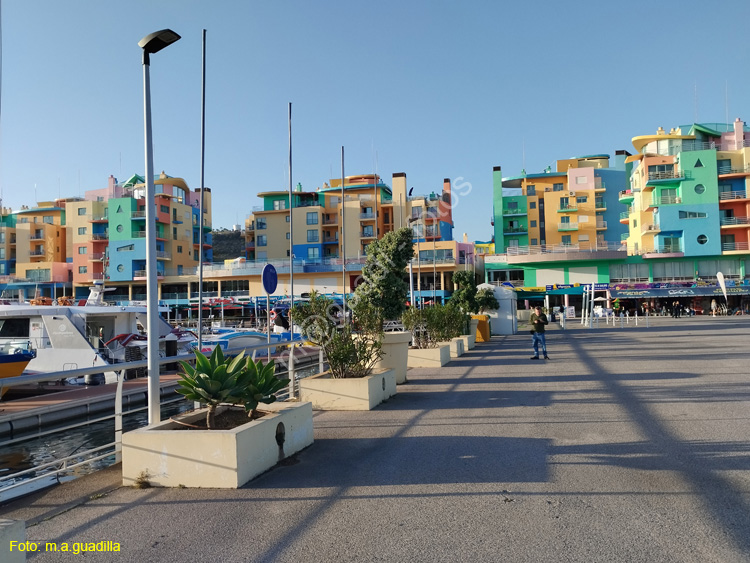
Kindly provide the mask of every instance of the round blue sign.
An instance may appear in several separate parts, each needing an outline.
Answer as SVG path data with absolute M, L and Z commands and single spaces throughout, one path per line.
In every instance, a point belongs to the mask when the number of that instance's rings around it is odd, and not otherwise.
M 277 274 L 276 270 L 274 266 L 270 264 L 266 264 L 262 271 L 262 281 L 265 292 L 270 295 L 274 293 L 277 287 L 278 281 Z

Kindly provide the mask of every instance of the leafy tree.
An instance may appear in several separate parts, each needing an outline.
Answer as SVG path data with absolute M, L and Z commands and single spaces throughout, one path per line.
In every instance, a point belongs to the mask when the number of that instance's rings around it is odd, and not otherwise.
M 453 281 L 455 288 L 449 302 L 458 307 L 466 314 L 477 313 L 479 309 L 476 299 L 477 290 L 474 273 L 470 271 L 458 271 L 453 276 Z
M 414 254 L 411 228 L 403 228 L 385 234 L 382 238 L 373 242 L 366 247 L 367 257 L 362 273 L 363 282 L 356 288 L 354 298 L 355 303 L 362 301 L 368 303 L 375 309 L 381 320 L 388 320 L 399 319 L 405 310 L 409 287 L 404 274 L 406 268 Z
M 476 294 L 476 300 L 479 312 L 483 313 L 488 310 L 497 310 L 500 306 L 498 301 L 495 296 L 494 292 L 491 288 L 485 287 L 478 290 Z

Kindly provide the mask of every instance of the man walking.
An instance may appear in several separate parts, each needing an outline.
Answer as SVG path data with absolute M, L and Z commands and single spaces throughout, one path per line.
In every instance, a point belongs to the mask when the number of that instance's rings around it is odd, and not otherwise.
M 548 323 L 547 316 L 542 311 L 541 306 L 536 306 L 530 317 L 530 321 L 532 326 L 532 342 L 534 354 L 530 359 L 535 360 L 539 360 L 539 344 L 541 343 L 543 355 L 544 359 L 549 359 L 546 348 L 545 331 L 545 327 Z

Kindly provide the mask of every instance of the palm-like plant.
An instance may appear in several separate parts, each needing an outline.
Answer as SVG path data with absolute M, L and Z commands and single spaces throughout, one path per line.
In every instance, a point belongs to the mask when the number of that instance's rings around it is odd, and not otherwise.
M 244 385 L 245 390 L 241 397 L 245 409 L 248 413 L 249 417 L 253 418 L 257 415 L 256 410 L 260 403 L 269 404 L 276 401 L 275 393 L 284 388 L 291 381 L 288 378 L 282 379 L 276 377 L 275 372 L 275 362 L 272 360 L 264 365 L 261 360 L 254 362 L 252 358 L 248 358 L 246 364 L 246 370 L 238 376 L 238 384 Z
M 233 358 L 225 358 L 221 348 L 217 345 L 209 358 L 195 350 L 196 362 L 195 368 L 185 361 L 180 362 L 183 370 L 177 391 L 188 399 L 204 403 L 208 406 L 206 424 L 208 429 L 213 429 L 215 425 L 215 411 L 217 406 L 222 403 L 240 403 L 246 391 L 247 383 L 239 378 L 247 369 L 244 352 Z

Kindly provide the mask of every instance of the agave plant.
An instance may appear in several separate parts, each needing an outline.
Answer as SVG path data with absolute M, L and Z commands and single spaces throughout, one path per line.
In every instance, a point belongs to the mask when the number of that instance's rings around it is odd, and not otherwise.
M 226 357 L 218 345 L 208 358 L 196 349 L 195 354 L 196 358 L 195 367 L 184 361 L 180 362 L 183 370 L 177 391 L 188 399 L 204 403 L 208 406 L 206 422 L 208 429 L 213 429 L 215 425 L 215 411 L 217 406 L 222 403 L 244 403 L 244 398 L 247 392 L 247 384 L 244 374 L 247 370 L 247 363 L 253 361 L 244 357 L 244 351 L 234 358 Z
M 261 360 L 254 362 L 251 358 L 247 358 L 246 366 L 246 370 L 238 376 L 238 384 L 243 384 L 245 390 L 241 397 L 244 407 L 250 418 L 255 418 L 259 403 L 269 404 L 276 401 L 275 393 L 284 388 L 291 381 L 288 378 L 282 379 L 276 377 L 275 372 L 275 362 L 272 360 L 264 365 Z

